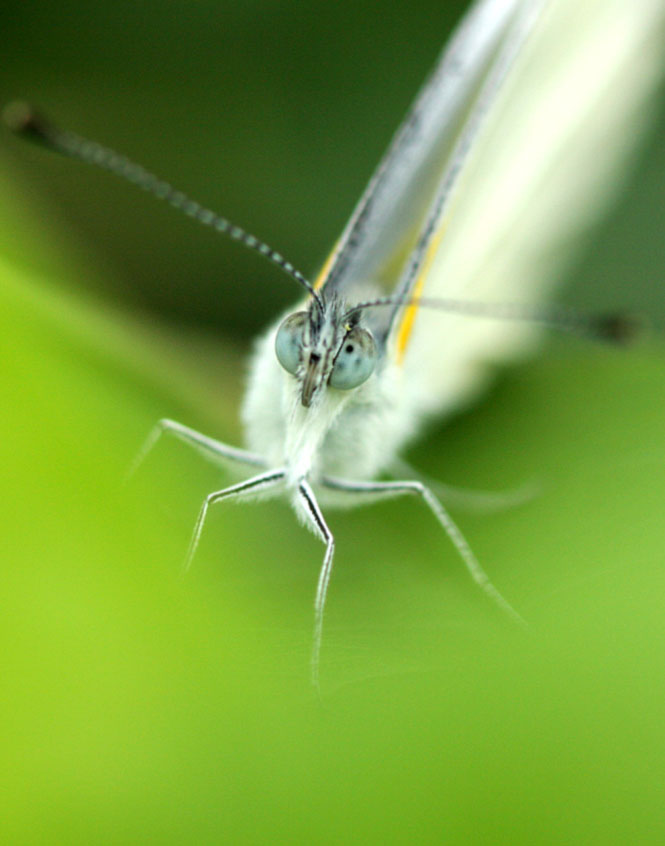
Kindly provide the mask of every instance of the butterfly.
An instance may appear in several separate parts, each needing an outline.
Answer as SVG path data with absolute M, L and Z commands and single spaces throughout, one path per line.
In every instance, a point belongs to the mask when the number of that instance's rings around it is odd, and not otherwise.
M 445 415 L 471 400 L 488 380 L 490 363 L 511 358 L 528 346 L 538 325 L 549 325 L 611 340 L 622 340 L 628 325 L 619 317 L 584 316 L 559 308 L 538 306 L 560 274 L 566 239 L 588 222 L 601 203 L 626 147 L 626 135 L 656 78 L 658 62 L 649 52 L 650 35 L 664 15 L 659 3 L 649 0 L 626 5 L 602 0 L 477 0 L 458 26 L 376 170 L 332 252 L 314 282 L 262 240 L 196 202 L 122 155 L 53 125 L 24 104 L 14 104 L 4 114 L 10 126 L 33 140 L 120 176 L 275 263 L 303 289 L 303 301 L 269 327 L 256 344 L 242 411 L 247 449 L 230 446 L 170 419 L 160 421 L 138 454 L 134 470 L 165 432 L 222 462 L 247 467 L 247 479 L 208 494 L 201 506 L 185 563 L 190 567 L 211 507 L 231 500 L 288 496 L 299 518 L 326 546 L 316 590 L 311 668 L 318 687 L 324 612 L 336 545 L 322 507 L 406 495 L 418 497 L 447 535 L 477 585 L 518 622 L 523 620 L 494 586 L 442 501 L 422 479 L 384 478 L 399 472 L 397 457 L 432 415 Z M 619 97 L 617 83 L 630 94 Z

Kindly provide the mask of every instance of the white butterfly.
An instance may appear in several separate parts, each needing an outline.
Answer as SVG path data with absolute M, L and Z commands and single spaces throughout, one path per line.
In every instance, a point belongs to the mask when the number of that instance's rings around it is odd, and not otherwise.
M 253 470 L 248 480 L 207 495 L 198 517 L 186 564 L 192 561 L 210 506 L 234 498 L 288 495 L 300 519 L 324 542 L 326 549 L 316 592 L 312 669 L 317 684 L 324 607 L 333 562 L 334 538 L 318 503 L 353 504 L 368 498 L 417 494 L 445 530 L 475 581 L 502 607 L 521 620 L 490 581 L 444 506 L 422 480 L 375 481 L 395 466 L 396 456 L 429 415 L 446 413 L 468 401 L 487 379 L 487 364 L 516 354 L 534 332 L 526 323 L 490 318 L 540 316 L 535 312 L 488 307 L 492 300 L 529 302 L 542 297 L 562 269 L 565 241 L 589 221 L 611 188 L 660 68 L 660 37 L 665 14 L 661 0 L 478 0 L 462 21 L 378 167 L 337 244 L 313 285 L 273 249 L 112 151 L 47 124 L 30 111 L 15 108 L 6 118 L 14 127 L 49 146 L 117 173 L 190 215 L 267 256 L 306 289 L 307 296 L 294 312 L 280 318 L 256 344 L 243 411 L 248 451 L 234 448 L 170 420 L 161 420 L 137 458 L 140 463 L 162 432 L 169 432 L 217 459 L 246 465 Z M 574 319 L 554 311 L 542 314 L 543 320 L 574 328 Z

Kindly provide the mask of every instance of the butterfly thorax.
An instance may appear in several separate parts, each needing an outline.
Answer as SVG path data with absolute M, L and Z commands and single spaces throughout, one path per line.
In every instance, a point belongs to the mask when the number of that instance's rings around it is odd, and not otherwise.
M 302 325 L 302 350 L 294 373 L 286 372 L 275 355 L 276 336 L 285 322 L 284 317 L 259 340 L 250 367 L 249 381 L 243 411 L 248 448 L 264 456 L 271 467 L 286 469 L 288 482 L 295 486 L 302 477 L 315 482 L 322 474 L 359 479 L 372 478 L 384 467 L 386 458 L 413 428 L 408 411 L 398 402 L 401 368 L 391 363 L 393 357 L 381 351 L 377 365 L 371 375 L 357 387 L 347 390 L 335 389 L 330 383 L 333 367 L 338 366 L 340 351 L 346 339 L 358 337 L 360 318 L 344 319 L 349 310 L 342 300 L 331 300 L 324 308 L 295 313 L 293 317 L 304 314 L 312 315 Z

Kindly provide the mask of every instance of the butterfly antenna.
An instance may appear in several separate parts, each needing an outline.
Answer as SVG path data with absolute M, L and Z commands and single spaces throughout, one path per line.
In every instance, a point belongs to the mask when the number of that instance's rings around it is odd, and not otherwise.
M 644 330 L 644 321 L 634 315 L 620 311 L 605 313 L 589 313 L 561 305 L 543 306 L 514 303 L 496 303 L 449 299 L 385 297 L 367 301 L 356 305 L 346 314 L 345 319 L 364 309 L 379 306 L 414 305 L 441 310 L 448 313 L 471 317 L 539 324 L 555 330 L 571 333 L 592 340 L 621 346 L 631 344 Z
M 204 225 L 212 228 L 264 256 L 307 290 L 321 309 L 323 305 L 321 296 L 303 274 L 299 271 L 277 251 L 242 228 L 188 197 L 183 193 L 134 162 L 110 149 L 76 134 L 59 128 L 46 119 L 27 103 L 16 101 L 7 105 L 2 112 L 3 121 L 13 132 L 48 149 L 100 168 L 122 178 Z

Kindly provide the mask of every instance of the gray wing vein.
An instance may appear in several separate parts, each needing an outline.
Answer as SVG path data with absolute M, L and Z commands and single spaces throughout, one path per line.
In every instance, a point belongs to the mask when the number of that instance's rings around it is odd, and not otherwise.
M 423 256 L 433 227 L 449 197 L 465 162 L 483 116 L 489 107 L 543 0 L 479 0 L 466 15 L 416 100 L 369 183 L 339 241 L 324 284 L 324 291 L 337 293 L 352 301 L 356 293 L 353 289 L 369 283 L 383 292 L 393 293 L 399 281 L 399 290 L 405 290 L 407 273 L 412 280 L 416 273 L 404 265 L 417 248 Z M 396 252 L 405 255 L 402 264 L 389 262 Z

